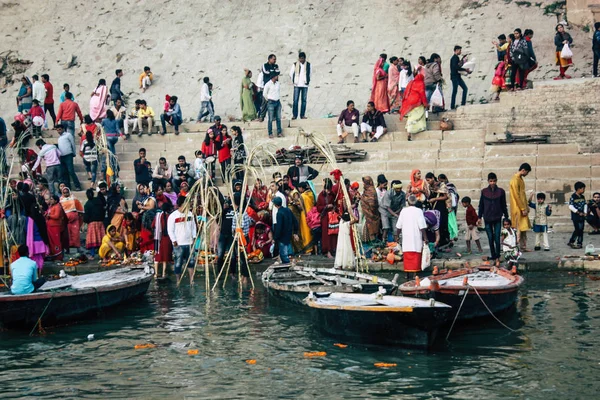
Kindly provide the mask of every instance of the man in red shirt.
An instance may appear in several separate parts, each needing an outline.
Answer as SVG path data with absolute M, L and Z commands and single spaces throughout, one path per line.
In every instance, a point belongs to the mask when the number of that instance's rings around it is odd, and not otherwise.
M 45 112 L 49 112 L 51 117 L 53 121 L 53 125 L 54 125 L 52 129 L 55 129 L 56 123 L 56 116 L 54 108 L 53 90 L 53 86 L 50 82 L 50 78 L 48 74 L 44 74 L 41 76 L 41 80 L 46 90 L 46 97 L 44 101 L 44 108 Z M 45 127 L 47 128 L 47 121 L 46 119 Z
M 68 92 L 65 96 L 65 101 L 60 104 L 57 117 L 57 122 L 61 122 L 65 126 L 67 131 L 74 135 L 75 133 L 75 119 L 76 113 L 79 118 L 81 124 L 83 124 L 83 116 L 78 104 L 73 101 L 73 97 L 72 93 Z

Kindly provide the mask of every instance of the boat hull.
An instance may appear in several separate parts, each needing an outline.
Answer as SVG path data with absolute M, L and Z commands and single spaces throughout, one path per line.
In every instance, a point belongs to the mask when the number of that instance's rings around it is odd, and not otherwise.
M 306 287 L 293 287 L 289 286 L 284 283 L 270 282 L 264 282 L 269 294 L 297 304 L 302 305 L 304 300 L 311 291 L 317 293 L 358 293 L 369 294 L 376 293 L 381 286 L 389 295 L 396 286 L 393 284 L 361 284 L 361 290 L 357 291 L 353 287 L 345 285 L 337 286 L 315 285 L 311 285 L 310 288 Z
M 458 319 L 463 320 L 490 316 L 490 311 L 495 314 L 508 309 L 516 303 L 519 289 L 525 280 L 520 276 L 512 274 L 504 269 L 497 272 L 511 280 L 508 284 L 500 286 L 482 286 L 476 287 L 459 285 L 455 286 L 434 285 L 426 286 L 416 286 L 415 281 L 407 282 L 399 287 L 400 292 L 405 296 L 427 299 L 431 298 L 449 305 L 457 312 L 460 308 Z M 473 270 L 463 270 L 447 273 L 447 277 L 454 278 L 473 273 Z M 440 282 L 446 279 L 444 275 L 429 277 L 435 281 Z
M 392 312 L 374 312 L 311 308 L 311 313 L 316 327 L 322 332 L 345 341 L 372 344 L 420 348 L 429 348 L 434 344 L 440 327 L 451 319 L 452 308 L 416 308 L 409 312 L 404 313 Z
M 88 314 L 115 306 L 144 295 L 147 291 L 153 275 L 147 275 L 133 282 L 126 282 L 105 287 L 79 289 L 70 291 L 42 292 L 25 295 L 0 296 L 0 327 L 32 327 L 43 314 L 42 323 L 49 324 L 73 320 L 83 317 Z
M 380 287 L 386 290 L 386 294 L 390 294 L 397 286 L 396 282 L 366 274 L 333 269 L 319 268 L 310 268 L 290 266 L 271 267 L 263 273 L 262 280 L 269 294 L 300 305 L 310 292 L 323 293 L 358 293 L 369 294 L 378 292 Z

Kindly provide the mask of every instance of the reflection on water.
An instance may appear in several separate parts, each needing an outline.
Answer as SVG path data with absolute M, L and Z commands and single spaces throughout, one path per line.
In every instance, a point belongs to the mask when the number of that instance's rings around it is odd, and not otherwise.
M 262 287 L 238 293 L 237 287 L 221 288 L 207 298 L 203 286 L 176 288 L 173 283 L 152 286 L 146 297 L 120 309 L 108 311 L 101 318 L 49 329 L 45 337 L 27 337 L 27 332 L 0 332 L 0 398 L 22 398 L 30 395 L 45 398 L 243 398 L 248 397 L 277 398 L 370 398 L 391 396 L 402 399 L 423 398 L 485 399 L 516 398 L 544 399 L 563 398 L 596 398 L 598 389 L 597 376 L 600 360 L 596 348 L 600 343 L 600 283 L 580 275 L 530 273 L 515 309 L 502 315 L 501 320 L 517 332 L 510 332 L 490 319 L 455 326 L 448 343 L 443 341 L 430 352 L 393 348 L 352 345 L 344 349 L 333 346 L 335 338 L 324 336 L 312 327 L 307 310 L 269 297 Z M 303 357 L 304 351 L 327 351 L 327 357 L 308 359 Z M 398 367 L 387 369 L 374 368 L 375 362 L 394 362 Z M 155 348 L 136 350 L 134 345 L 153 342 Z M 198 349 L 198 355 L 187 355 L 189 349 Z M 256 365 L 246 364 L 246 359 L 257 359 Z M 95 341 L 86 340 L 89 333 L 95 334 Z

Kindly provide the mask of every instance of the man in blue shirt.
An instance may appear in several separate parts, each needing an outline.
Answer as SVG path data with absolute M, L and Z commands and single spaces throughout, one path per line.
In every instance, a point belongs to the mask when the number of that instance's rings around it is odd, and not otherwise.
M 289 245 L 291 244 L 293 235 L 296 239 L 299 226 L 297 220 L 290 210 L 282 205 L 282 199 L 279 197 L 274 197 L 272 201 L 275 208 L 277 208 L 277 212 L 274 236 L 274 240 L 279 246 L 279 251 L 282 264 L 290 264 L 289 253 Z
M 37 267 L 36 262 L 29 258 L 29 250 L 27 245 L 20 245 L 18 248 L 18 253 L 20 258 L 13 262 L 10 267 L 12 278 L 11 292 L 15 295 L 19 295 L 31 293 L 35 290 L 42 286 L 45 282 L 44 278 L 38 278 L 37 273 Z
M 160 116 L 162 128 L 162 135 L 166 134 L 166 122 L 174 126 L 175 135 L 179 135 L 179 126 L 182 122 L 182 114 L 180 106 L 177 103 L 178 99 L 177 96 L 171 96 L 169 102 L 169 110 L 168 110 Z

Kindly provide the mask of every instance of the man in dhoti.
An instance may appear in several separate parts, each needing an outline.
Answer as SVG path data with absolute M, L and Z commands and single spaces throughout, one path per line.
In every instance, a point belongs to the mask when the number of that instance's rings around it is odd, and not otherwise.
M 523 178 L 528 175 L 531 170 L 531 166 L 527 163 L 523 163 L 519 168 L 519 170 L 511 179 L 509 185 L 510 207 L 510 211 L 512 226 L 517 232 L 517 241 L 522 252 L 527 251 L 526 247 L 527 237 L 527 231 L 531 229 L 531 225 L 528 216 L 529 209 L 525 189 L 525 184 Z
M 411 273 L 421 272 L 422 251 L 424 244 L 427 245 L 426 229 L 427 227 L 423 212 L 420 208 L 414 207 L 417 200 L 416 196 L 410 195 L 407 200 L 408 207 L 404 207 L 400 213 L 396 226 L 398 234 L 402 233 L 402 245 L 404 269 L 408 281 Z

